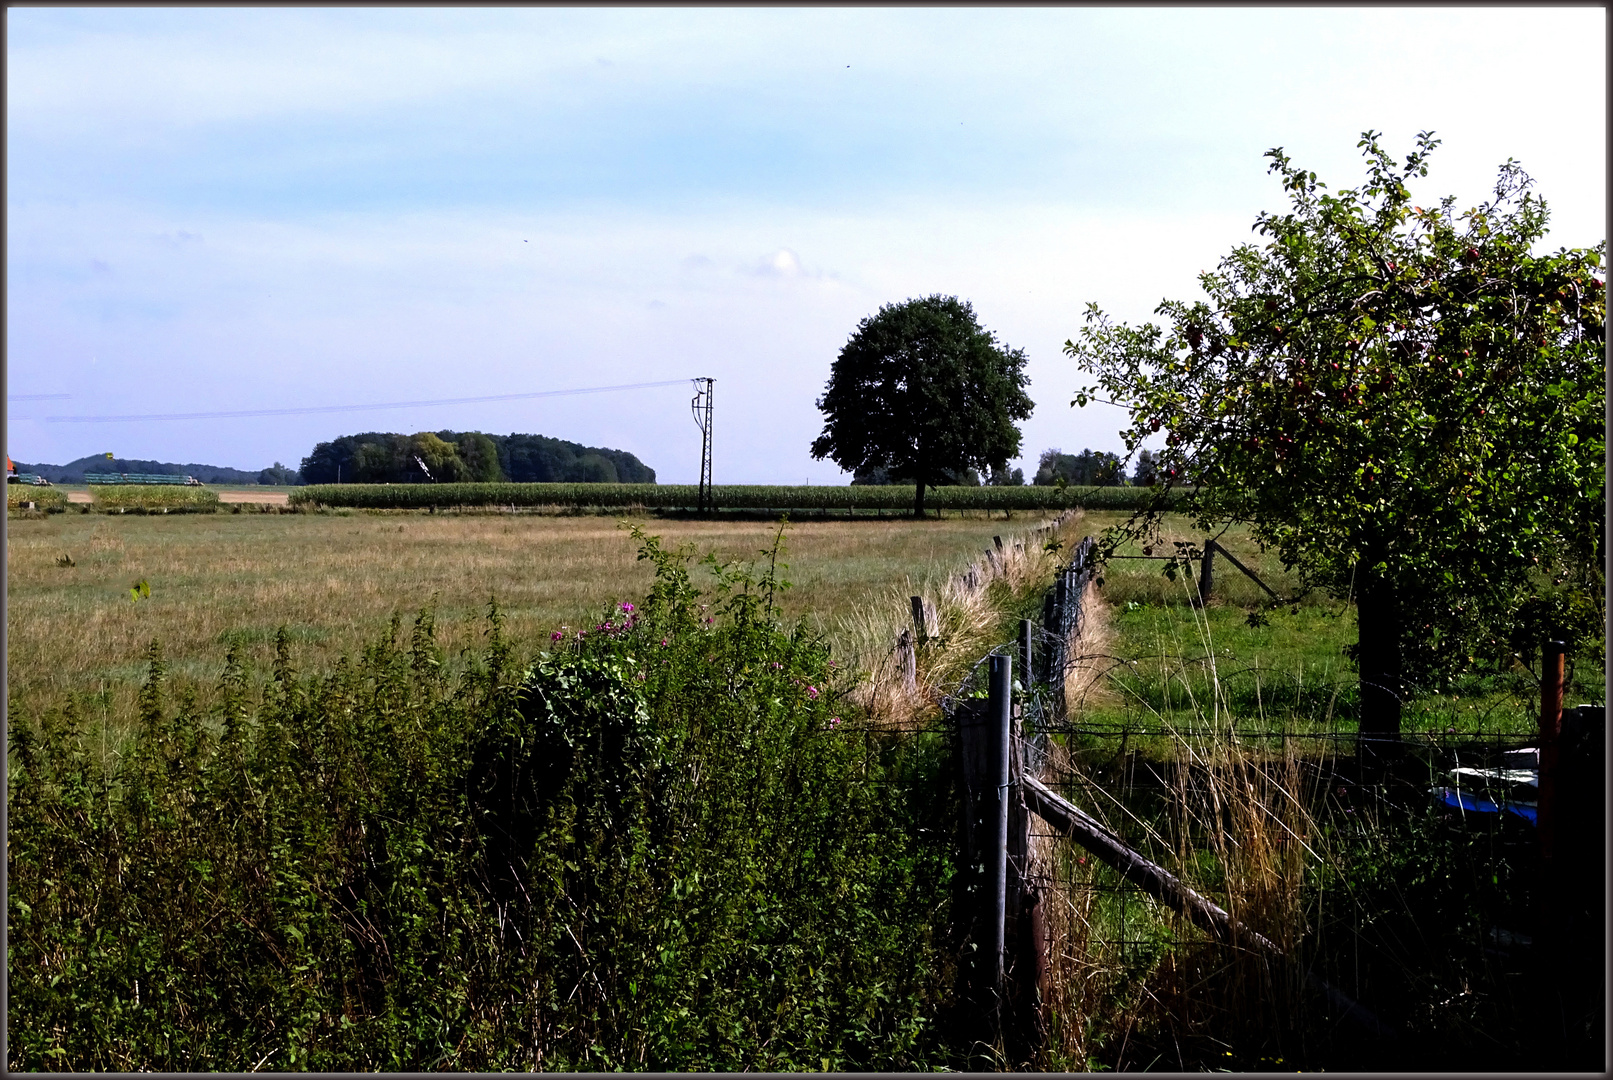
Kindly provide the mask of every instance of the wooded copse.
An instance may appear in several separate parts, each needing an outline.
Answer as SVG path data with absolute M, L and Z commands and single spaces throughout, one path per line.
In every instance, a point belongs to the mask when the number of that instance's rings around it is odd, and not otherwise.
M 627 451 L 593 447 L 534 434 L 491 435 L 480 432 L 458 432 L 446 430 L 408 434 L 373 432 L 348 435 L 320 444 L 301 463 L 300 474 L 309 484 L 517 482 L 522 483 L 612 483 L 655 484 L 656 472 Z

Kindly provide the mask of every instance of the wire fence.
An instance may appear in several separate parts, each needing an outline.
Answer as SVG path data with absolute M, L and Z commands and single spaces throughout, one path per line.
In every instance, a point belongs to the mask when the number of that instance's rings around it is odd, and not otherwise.
M 1533 792 L 1498 794 L 1479 773 L 1498 771 L 1519 750 L 1539 740 L 1540 684 L 1526 675 L 1493 685 L 1480 701 L 1412 684 L 1403 691 L 1407 722 L 1397 744 L 1402 784 L 1390 787 L 1363 778 L 1357 756 L 1358 678 L 1342 663 L 1328 672 L 1283 672 L 1251 662 L 1230 666 L 1212 654 L 1146 662 L 1097 649 L 1086 631 L 1095 615 L 1096 546 L 1089 536 L 1056 571 L 1038 622 L 1022 624 L 1017 641 L 1001 643 L 974 666 L 942 704 L 950 722 L 961 704 L 984 696 L 990 655 L 1012 656 L 1017 680 L 1013 729 L 1024 771 L 1085 812 L 1132 850 L 1190 883 L 1212 902 L 1271 928 L 1273 939 L 1306 920 L 1294 911 L 1306 866 L 1334 857 L 1317 849 L 1319 820 L 1343 823 L 1387 813 L 1403 820 L 1448 809 L 1459 816 L 1482 808 L 1491 824 L 1505 820 L 1497 843 L 1533 844 Z M 1047 917 L 1049 950 L 1092 975 L 1095 956 L 1121 967 L 1193 938 L 1179 920 L 1117 871 L 1032 815 L 1024 878 L 1038 894 L 1057 901 Z M 1241 565 L 1215 583 L 1218 604 L 1237 607 L 1270 603 L 1271 589 Z M 1184 583 L 1195 593 L 1207 576 Z

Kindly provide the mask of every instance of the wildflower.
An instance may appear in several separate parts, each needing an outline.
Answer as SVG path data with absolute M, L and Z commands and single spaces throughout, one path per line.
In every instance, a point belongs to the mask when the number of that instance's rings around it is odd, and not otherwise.
M 819 691 L 813 686 L 808 685 L 807 690 L 810 699 L 815 700 L 819 697 Z
M 663 647 L 668 645 L 669 641 L 668 637 L 662 637 L 661 644 Z
M 633 604 L 629 602 L 624 602 L 619 606 L 623 612 L 630 614 L 636 610 Z
M 556 631 L 552 633 L 551 638 L 552 641 L 558 641 L 562 639 L 563 635 L 561 631 Z
M 829 728 L 832 729 L 838 726 L 841 722 L 841 718 L 837 716 L 830 718 L 828 724 Z

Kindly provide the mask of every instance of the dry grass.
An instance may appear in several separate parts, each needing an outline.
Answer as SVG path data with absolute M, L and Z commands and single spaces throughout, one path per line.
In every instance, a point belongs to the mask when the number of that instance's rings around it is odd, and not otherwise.
M 1001 552 L 994 547 L 952 573 L 907 574 L 871 601 L 838 618 L 831 634 L 861 678 L 852 696 L 874 724 L 888 728 L 911 728 L 925 723 L 938 713 L 942 697 L 953 689 L 983 655 L 1003 642 L 1004 623 L 1027 593 L 1041 593 L 1051 579 L 1059 554 L 1044 547 L 1046 539 L 1061 539 L 1066 549 L 1082 529 L 1081 511 L 1071 511 L 1046 524 L 1004 536 Z M 904 631 L 915 631 L 910 600 L 914 595 L 923 598 L 926 628 L 913 650 L 914 681 L 908 683 L 908 659 L 899 643 Z
M 1069 1067 L 1196 1067 L 1188 1062 L 1141 1060 L 1168 1044 L 1180 1052 L 1209 1038 L 1230 1039 L 1239 1025 L 1251 1025 L 1250 1046 L 1294 1022 L 1301 988 L 1296 969 L 1254 956 L 1229 954 L 1177 915 L 1131 889 L 1078 846 L 1037 825 L 1032 832 L 1032 876 L 1042 881 L 1049 962 L 1050 1059 Z M 1077 786 L 1075 801 L 1138 849 L 1294 956 L 1307 928 L 1302 891 L 1308 861 L 1314 861 L 1317 826 L 1307 808 L 1315 805 L 1314 770 L 1306 772 L 1291 743 L 1276 752 L 1260 752 L 1238 741 L 1225 700 L 1197 702 L 1190 715 L 1162 717 L 1164 734 L 1175 751 L 1153 767 L 1158 785 L 1151 798 L 1137 796 L 1138 763 L 1123 752 L 1106 767 L 1080 766 L 1059 738 L 1048 745 L 1041 779 L 1057 787 Z M 1105 699 L 1110 607 L 1093 590 L 1087 597 L 1085 634 L 1072 645 L 1078 661 L 1066 684 L 1073 712 Z
M 510 639 L 534 646 L 559 626 L 591 625 L 608 604 L 641 597 L 652 575 L 615 517 L 514 514 L 333 513 L 308 515 L 256 513 L 172 517 L 68 513 L 35 519 L 12 518 L 8 532 L 8 697 L 14 708 L 53 707 L 72 691 L 91 714 L 119 726 L 131 719 L 150 640 L 161 640 L 176 690 L 194 686 L 205 703 L 216 685 L 228 644 L 237 640 L 260 675 L 267 671 L 277 628 L 286 626 L 299 670 L 324 670 L 381 634 L 395 611 L 406 618 L 434 603 L 438 639 L 450 656 L 484 641 L 489 596 L 497 596 Z M 786 617 L 806 617 L 842 651 L 838 623 L 889 593 L 891 583 L 912 577 L 938 580 L 992 544 L 992 536 L 1033 525 L 1041 519 L 979 515 L 940 521 L 868 520 L 794 523 L 786 535 L 787 576 L 796 586 L 782 596 Z M 777 525 L 763 521 L 682 521 L 638 518 L 650 532 L 726 559 L 751 559 L 769 544 Z M 150 584 L 150 599 L 131 600 L 129 587 L 142 579 Z

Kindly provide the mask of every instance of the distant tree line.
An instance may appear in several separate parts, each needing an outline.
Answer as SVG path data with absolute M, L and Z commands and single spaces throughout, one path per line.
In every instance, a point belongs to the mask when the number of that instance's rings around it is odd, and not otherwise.
M 1066 454 L 1056 447 L 1043 452 L 1031 483 L 1040 486 L 1057 486 L 1061 481 L 1068 486 L 1117 486 L 1129 484 L 1143 487 L 1152 484 L 1155 476 L 1155 458 L 1147 448 L 1139 452 L 1133 473 L 1128 477 L 1123 460 L 1113 453 L 1084 449 L 1078 454 Z M 984 477 L 974 468 L 939 470 L 940 482 L 945 485 L 966 486 L 1018 486 L 1027 483 L 1021 468 L 990 469 Z M 881 465 L 866 465 L 854 472 L 851 485 L 913 485 L 914 478 Z
M 247 470 L 197 463 L 181 464 L 142 459 L 107 458 L 104 454 L 95 454 L 74 460 L 65 465 L 13 463 L 19 473 L 36 473 L 53 483 L 82 484 L 86 473 L 139 473 L 161 475 L 185 475 L 194 477 L 205 484 L 228 484 L 300 485 L 304 482 L 298 472 L 276 462 L 269 469 Z
M 444 431 L 406 434 L 372 432 L 348 435 L 317 445 L 298 470 L 306 483 L 538 482 L 543 483 L 655 483 L 655 471 L 626 451 L 592 447 L 534 434 L 489 435 L 484 433 Z
M 1084 449 L 1078 454 L 1067 454 L 1055 447 L 1041 454 L 1033 484 L 1045 486 L 1056 486 L 1062 481 L 1065 485 L 1086 486 L 1116 486 L 1128 483 L 1137 486 L 1147 486 L 1154 482 L 1156 470 L 1154 454 L 1146 449 L 1139 451 L 1133 473 L 1127 477 L 1124 461 L 1117 454 Z

